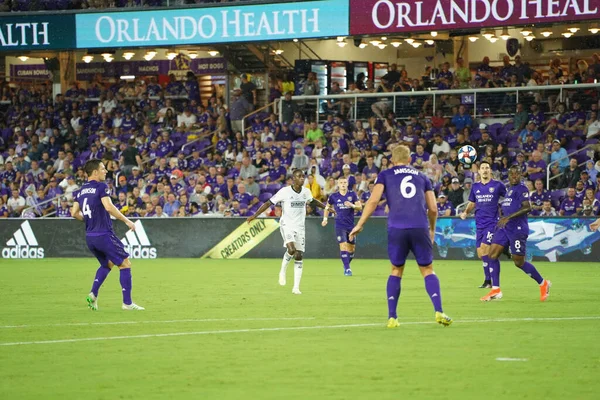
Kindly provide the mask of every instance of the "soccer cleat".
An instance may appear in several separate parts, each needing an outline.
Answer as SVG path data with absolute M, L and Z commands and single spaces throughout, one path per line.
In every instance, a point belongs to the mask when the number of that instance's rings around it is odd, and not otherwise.
M 399 323 L 397 319 L 398 318 L 389 318 L 387 325 L 387 328 L 394 328 L 399 327 L 400 324 Z
M 344 271 L 344 276 L 353 276 L 352 273 L 351 269 L 348 269 Z
M 279 278 L 279 285 L 284 286 L 286 285 L 286 275 L 284 273 L 280 273 Z
M 293 288 L 292 293 L 293 294 L 298 295 L 302 294 L 298 288 Z
M 542 302 L 546 301 L 549 296 L 550 289 L 552 285 L 551 281 L 545 280 L 544 280 L 542 284 L 541 286 L 540 284 L 540 292 L 541 294 L 540 299 Z
M 452 324 L 453 320 L 448 316 L 445 314 L 441 312 L 436 312 L 435 318 L 437 323 L 438 323 L 444 326 L 448 326 Z
M 98 309 L 98 301 L 96 296 L 94 296 L 94 294 L 90 292 L 90 293 L 86 298 L 86 300 L 88 304 L 89 309 L 93 311 L 97 311 Z
M 493 289 L 486 295 L 484 296 L 479 300 L 484 301 L 500 300 L 503 296 L 500 288 L 496 288 L 498 289 Z
M 484 280 L 484 282 L 478 287 L 481 288 L 492 288 L 491 281 L 489 280 Z
M 137 311 L 145 310 L 145 308 L 138 305 L 134 303 L 132 303 L 129 305 L 123 304 L 122 307 L 123 310 L 139 310 Z

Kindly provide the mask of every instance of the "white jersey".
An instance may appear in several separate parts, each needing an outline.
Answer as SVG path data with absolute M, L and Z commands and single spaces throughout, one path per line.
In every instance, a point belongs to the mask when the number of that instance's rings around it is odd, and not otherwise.
M 311 192 L 307 187 L 302 187 L 301 191 L 298 193 L 290 186 L 286 186 L 278 191 L 277 193 L 270 198 L 271 203 L 276 204 L 281 202 L 282 210 L 282 215 L 280 221 L 280 226 L 285 227 L 304 228 L 306 215 L 306 205 L 312 201 L 313 197 Z

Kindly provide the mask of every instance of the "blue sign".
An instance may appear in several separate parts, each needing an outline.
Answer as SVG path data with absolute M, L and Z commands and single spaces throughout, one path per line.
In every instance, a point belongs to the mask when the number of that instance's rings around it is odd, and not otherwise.
M 529 217 L 529 235 L 527 243 L 527 258 L 530 259 L 534 256 L 539 257 L 544 257 L 553 262 L 558 261 L 561 256 L 575 252 L 579 252 L 585 255 L 592 255 L 592 244 L 600 240 L 600 232 L 594 232 L 589 229 L 589 225 L 597 218 L 575 217 L 539 218 Z M 474 258 L 476 254 L 476 234 L 475 219 L 471 218 L 464 220 L 457 218 L 441 218 L 437 221 L 435 241 L 440 257 L 446 258 L 450 249 L 462 249 L 465 258 Z
M 312 1 L 276 4 L 244 5 L 225 7 L 212 7 L 149 11 L 76 14 L 76 28 L 77 48 L 103 48 L 225 43 L 234 42 L 250 42 L 266 40 L 281 40 L 299 38 L 315 38 L 331 36 L 347 36 L 349 31 L 349 4 L 347 0 L 319 0 Z

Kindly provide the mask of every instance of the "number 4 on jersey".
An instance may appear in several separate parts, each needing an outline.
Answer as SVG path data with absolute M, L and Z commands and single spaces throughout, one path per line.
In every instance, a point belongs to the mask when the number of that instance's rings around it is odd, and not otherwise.
M 92 217 L 91 209 L 87 203 L 87 198 L 85 198 L 82 207 L 82 212 L 84 216 L 86 216 L 91 219 Z

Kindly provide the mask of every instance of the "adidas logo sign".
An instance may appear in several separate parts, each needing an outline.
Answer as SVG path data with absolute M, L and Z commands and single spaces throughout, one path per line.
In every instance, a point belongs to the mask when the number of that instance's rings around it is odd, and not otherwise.
M 14 233 L 12 238 L 6 242 L 6 246 L 2 250 L 2 258 L 18 259 L 20 258 L 27 259 L 40 259 L 44 258 L 44 250 L 42 247 L 38 247 L 38 243 L 28 220 L 22 223 L 20 228 Z
M 131 258 L 136 259 L 153 259 L 157 258 L 157 252 L 156 248 L 152 247 L 144 228 L 140 220 L 135 222 L 136 231 L 127 231 L 125 238 L 121 239 L 126 251 L 129 253 Z

